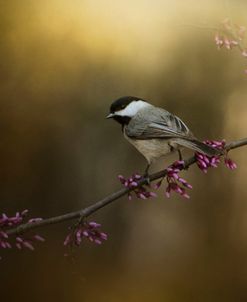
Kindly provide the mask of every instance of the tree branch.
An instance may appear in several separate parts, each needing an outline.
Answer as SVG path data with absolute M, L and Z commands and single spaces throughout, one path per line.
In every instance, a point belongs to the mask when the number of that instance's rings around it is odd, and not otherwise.
M 87 207 L 80 210 L 53 217 L 48 218 L 40 221 L 29 223 L 25 223 L 11 229 L 6 230 L 5 233 L 8 235 L 15 235 L 23 233 L 40 227 L 53 224 L 57 224 L 63 222 L 74 219 L 82 218 L 82 219 L 87 217 L 91 215 L 100 209 L 113 202 L 117 200 L 121 197 L 129 193 L 135 189 L 142 186 L 142 185 L 146 184 L 146 179 L 142 179 L 138 182 L 138 186 L 134 188 L 123 188 L 100 200 Z M 225 150 L 228 151 L 247 145 L 247 138 L 231 142 L 225 145 Z M 160 171 L 153 174 L 149 176 L 150 182 L 166 176 L 167 172 L 166 169 Z M 184 169 L 187 169 L 196 162 L 195 156 L 193 156 L 185 160 Z

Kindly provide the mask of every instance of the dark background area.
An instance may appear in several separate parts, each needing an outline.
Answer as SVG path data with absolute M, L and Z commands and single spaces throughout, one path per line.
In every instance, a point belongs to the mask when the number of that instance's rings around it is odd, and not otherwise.
M 0 8 L 1 42 L 0 47 L 0 127 L 1 131 L 0 150 L 0 211 L 10 214 L 28 208 L 32 217 L 48 217 L 79 209 L 90 204 L 120 188 L 116 175 L 121 174 L 127 176 L 144 169 L 145 161 L 137 151 L 122 138 L 119 125 L 105 118 L 112 100 L 124 95 L 139 96 L 181 117 L 198 138 L 235 140 L 246 136 L 247 114 L 246 93 L 246 61 L 237 49 L 228 52 L 224 50 L 218 51 L 214 42 L 214 33 L 210 28 L 229 16 L 238 24 L 246 26 L 246 1 L 138 1 L 25 1 L 1 1 Z M 46 238 L 45 244 L 36 244 L 35 251 L 1 251 L 2 259 L 0 264 L 1 286 L 1 299 L 9 301 L 157 301 L 247 301 L 247 204 L 245 147 L 231 152 L 231 157 L 238 163 L 238 169 L 232 172 L 222 165 L 217 169 L 211 169 L 206 176 L 195 166 L 182 174 L 193 186 L 190 201 L 174 195 L 168 200 L 160 188 L 158 199 L 128 201 L 126 197 L 96 213 L 91 219 L 103 223 L 103 230 L 109 234 L 109 240 L 99 247 L 87 242 L 64 257 L 63 241 L 68 231 L 69 223 L 43 228 L 38 233 Z M 176 158 L 172 156 L 154 165 L 153 170 L 161 169 Z M 192 152 L 184 152 L 188 157 Z

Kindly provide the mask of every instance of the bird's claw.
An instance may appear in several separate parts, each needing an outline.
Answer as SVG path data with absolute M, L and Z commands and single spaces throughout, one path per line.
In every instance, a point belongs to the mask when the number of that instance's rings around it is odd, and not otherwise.
M 143 181 L 144 179 L 146 183 L 149 187 L 150 185 L 151 181 L 148 173 L 145 173 L 143 176 Z

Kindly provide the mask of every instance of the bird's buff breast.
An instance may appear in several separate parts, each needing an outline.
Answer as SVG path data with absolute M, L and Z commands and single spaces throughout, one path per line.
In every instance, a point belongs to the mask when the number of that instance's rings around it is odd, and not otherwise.
M 124 135 L 127 140 L 133 145 L 134 145 L 137 150 L 141 153 L 142 153 L 148 162 L 150 164 L 157 160 L 157 159 L 161 158 L 170 153 L 178 149 L 178 145 L 175 143 L 169 140 L 165 139 L 159 139 L 139 140 L 130 138 L 126 135 Z

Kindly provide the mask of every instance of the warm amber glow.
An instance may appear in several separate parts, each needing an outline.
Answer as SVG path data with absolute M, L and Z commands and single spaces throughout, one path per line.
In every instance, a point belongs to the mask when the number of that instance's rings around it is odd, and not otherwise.
M 119 126 L 105 119 L 112 101 L 124 95 L 140 96 L 178 115 L 200 139 L 236 139 L 246 136 L 247 122 L 247 76 L 243 73 L 247 66 L 247 61 L 237 49 L 218 51 L 214 40 L 215 28 L 225 18 L 230 17 L 237 24 L 246 26 L 247 1 L 237 0 L 152 0 L 23 0 L 7 1 L 0 5 L 1 44 L 0 55 L 0 142 L 0 211 L 8 214 L 28 208 L 34 217 L 48 217 L 79 209 L 118 189 L 117 174 L 127 176 L 144 170 L 145 160 L 122 138 Z M 2 301 L 125 302 L 246 301 L 247 268 L 247 229 L 246 148 L 231 151 L 231 157 L 239 166 L 233 173 L 222 167 L 210 170 L 206 176 L 195 167 L 184 172 L 185 178 L 194 186 L 188 202 L 174 196 L 168 201 L 161 189 L 158 200 L 122 200 L 100 211 L 94 217 L 109 234 L 109 241 L 97 248 L 87 243 L 64 259 L 62 243 L 68 231 L 66 225 L 50 227 L 39 232 L 48 240 L 33 253 L 23 252 L 5 254 L 0 251 L 2 280 L 0 289 Z M 156 164 L 153 169 L 163 168 L 176 158 L 172 156 Z

